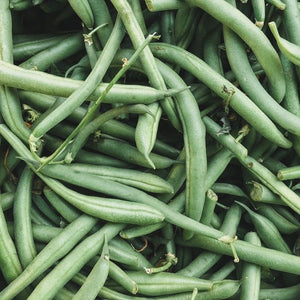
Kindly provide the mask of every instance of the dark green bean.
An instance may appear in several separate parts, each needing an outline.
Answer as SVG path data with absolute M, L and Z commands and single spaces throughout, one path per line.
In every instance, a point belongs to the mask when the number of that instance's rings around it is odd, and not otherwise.
M 113 22 L 109 12 L 109 10 L 105 1 L 103 0 L 88 0 L 90 6 L 92 10 L 93 15 L 95 24 L 95 28 L 96 27 L 102 24 L 107 24 L 101 31 L 97 31 L 97 35 L 101 43 L 102 47 L 104 47 L 108 40 L 112 30 L 113 30 Z
M 69 36 L 53 46 L 33 56 L 21 64 L 20 65 L 21 68 L 35 70 L 44 71 L 48 69 L 50 65 L 60 61 L 78 52 L 83 48 L 82 35 L 80 34 L 74 34 Z
M 5 192 L 7 193 L 2 193 L 0 199 L 1 197 L 1 206 L 3 211 L 5 211 L 9 209 L 13 206 L 14 197 L 14 193 L 12 192 Z
M 14 237 L 16 246 L 22 267 L 25 268 L 33 259 L 36 255 L 36 251 L 33 238 L 31 219 L 30 213 L 31 209 L 31 194 L 32 184 L 34 173 L 27 166 L 23 171 L 18 183 L 17 189 L 14 198 Z
M 0 240 L 1 238 L 0 247 L 0 265 L 1 271 L 6 282 L 10 283 L 22 273 L 22 269 L 21 264 L 19 260 L 15 246 L 9 234 L 4 214 L 3 213 L 2 207 L 0 207 Z
M 109 264 L 109 277 L 126 289 L 129 292 L 133 294 L 136 294 L 138 291 L 138 287 L 136 282 L 130 278 L 126 272 L 122 270 L 119 266 L 110 261 Z
M 59 35 L 57 36 L 51 36 L 33 40 L 20 42 L 17 43 L 16 44 L 14 40 L 13 51 L 13 56 L 15 61 L 22 61 L 36 54 L 41 51 L 43 51 L 51 47 L 60 42 L 68 37 L 68 35 Z

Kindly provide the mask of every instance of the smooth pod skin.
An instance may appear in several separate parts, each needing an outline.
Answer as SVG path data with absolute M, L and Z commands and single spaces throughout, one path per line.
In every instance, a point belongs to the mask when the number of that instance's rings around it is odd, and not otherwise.
M 76 13 L 85 25 L 90 29 L 92 29 L 94 24 L 94 20 L 93 13 L 89 4 L 88 0 L 68 0 L 68 1 L 72 8 Z
M 165 217 L 160 212 L 149 206 L 142 204 L 135 203 L 114 199 L 104 198 L 93 196 L 84 195 L 77 192 L 66 187 L 58 181 L 53 179 L 42 176 L 43 181 L 60 196 L 83 212 L 101 219 L 113 222 L 137 224 L 144 225 L 162 222 Z
M 138 294 L 142 294 L 148 296 L 159 296 L 184 292 L 189 291 L 196 287 L 201 291 L 209 290 L 213 288 L 213 283 L 212 281 L 196 278 L 188 277 L 174 273 L 164 272 L 159 273 L 155 274 L 148 274 L 142 271 L 138 272 L 132 272 L 128 271 L 127 273 L 129 277 L 137 283 L 138 289 Z
M 73 34 L 68 36 L 51 47 L 39 52 L 25 61 L 18 66 L 25 69 L 37 71 L 37 70 L 42 71 L 46 71 L 52 64 L 57 63 L 73 55 L 82 50 L 83 46 L 82 38 L 81 34 Z
M 254 300 L 258 299 L 259 292 L 260 288 L 261 273 L 261 269 L 259 265 L 251 264 L 244 262 L 242 266 L 242 279 L 240 299 L 243 300 Z M 255 232 L 249 232 L 245 235 L 244 240 L 252 244 L 259 246 L 261 246 L 261 244 L 260 240 L 258 236 Z
M 277 42 L 277 44 L 279 48 L 286 57 L 293 63 L 298 66 L 300 66 L 300 46 L 292 43 L 285 39 L 281 37 L 280 36 L 277 29 L 276 24 L 275 22 L 272 22 L 268 23 L 270 29 Z
M 64 78 L 43 72 L 29 70 L 25 70 L 19 67 L 0 61 L 0 83 L 8 86 L 35 92 L 38 92 L 50 95 L 66 97 L 70 96 L 74 91 L 82 86 L 82 81 Z M 115 84 L 102 103 L 139 103 L 148 104 L 172 95 L 179 91 L 159 91 L 153 88 L 147 86 L 129 85 L 125 85 Z M 103 92 L 108 84 L 103 83 L 98 85 L 93 94 L 88 99 L 95 102 Z
M 240 205 L 247 211 L 256 230 L 259 236 L 262 240 L 264 244 L 268 247 L 287 253 L 291 254 L 292 253 L 289 247 L 284 240 L 278 230 L 275 226 L 270 220 L 259 214 L 254 212 L 245 205 L 243 203 L 235 201 Z
M 21 263 L 24 269 L 33 259 L 37 253 L 34 243 L 33 238 L 31 218 L 30 214 L 31 208 L 31 196 L 32 182 L 34 174 L 29 167 L 25 167 L 23 171 L 18 184 L 14 199 L 14 235 L 16 246 Z
M 109 250 L 106 237 L 105 236 L 103 246 L 100 258 L 98 260 L 89 274 L 83 284 L 77 292 L 72 299 L 75 300 L 82 300 L 80 299 L 92 300 L 96 297 L 99 292 L 104 285 L 109 273 L 110 264 L 109 263 Z
M 121 168 L 107 167 L 90 165 L 86 164 L 80 164 L 72 163 L 69 168 L 77 172 L 93 174 L 99 176 L 115 181 L 136 187 L 149 192 L 158 193 L 169 193 L 173 194 L 173 189 L 172 185 L 160 177 L 156 175 L 136 170 Z

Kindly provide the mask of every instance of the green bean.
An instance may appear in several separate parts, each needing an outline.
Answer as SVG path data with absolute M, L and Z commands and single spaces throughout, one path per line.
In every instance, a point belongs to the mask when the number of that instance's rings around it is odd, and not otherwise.
M 101 132 L 126 140 L 133 142 L 134 141 L 135 129 L 132 127 L 126 124 L 116 120 L 110 120 L 100 126 Z M 55 101 L 54 97 L 50 96 L 42 95 L 37 93 L 22 91 L 19 94 L 21 98 L 23 103 L 27 104 L 36 109 L 40 111 L 44 111 L 50 107 Z M 179 150 L 159 140 L 156 140 L 153 149 L 156 152 L 172 158 L 176 158 L 179 153 Z M 86 112 L 86 111 L 83 107 L 79 107 L 72 112 L 68 119 L 72 121 L 77 122 L 81 120 Z
M 269 157 L 263 161 L 263 165 L 271 171 L 276 174 L 280 169 L 286 168 L 286 165 L 279 161 L 272 158 L 273 157 Z
M 277 178 L 281 180 L 287 180 L 300 178 L 300 167 L 298 166 L 293 166 L 295 167 L 291 167 L 279 170 L 277 173 Z
M 109 58 L 106 55 L 108 54 L 113 56 L 115 52 L 108 53 L 107 51 L 98 59 L 94 68 L 91 72 L 88 77 L 84 82 L 80 89 L 75 90 L 66 101 L 49 114 L 38 126 L 34 128 L 30 138 L 32 150 L 34 150 L 36 142 L 48 131 L 65 118 L 69 115 L 71 111 L 82 104 L 86 99 L 86 98 L 92 94 L 96 87 L 102 79 L 104 75 L 101 71 L 103 67 L 106 71 L 105 64 L 110 64 L 110 58 L 107 62 L 103 60 Z M 121 23 L 118 18 L 110 39 L 114 45 L 116 40 L 122 40 L 123 34 Z
M 79 150 L 79 154 L 75 160 L 76 163 L 92 164 L 99 165 L 115 167 L 122 168 L 129 168 L 131 165 L 123 161 L 107 156 L 102 154 L 84 150 Z M 62 142 L 56 138 L 54 138 L 50 135 L 46 135 L 45 137 L 45 141 L 46 141 L 45 147 L 51 151 L 55 151 L 59 146 Z M 57 160 L 61 159 L 58 155 Z
M 104 242 L 101 255 L 97 262 L 80 288 L 76 293 L 73 298 L 74 300 L 85 299 L 89 299 L 94 300 L 97 295 L 103 286 L 108 276 L 110 267 L 109 260 L 109 252 L 106 235 L 104 237 Z M 94 283 L 97 282 L 97 285 Z
M 68 0 L 69 3 L 72 8 L 76 13 L 84 24 L 90 29 L 92 29 L 94 24 L 94 20 L 92 11 L 90 6 L 88 0 L 82 0 L 76 1 L 72 0 Z
M 13 206 L 14 197 L 14 193 L 10 192 L 5 192 L 7 193 L 2 193 L 0 198 L 1 200 L 1 206 L 3 211 L 5 211 L 9 209 Z
M 283 288 L 265 289 L 261 289 L 259 293 L 259 299 L 268 299 L 273 300 L 281 298 L 283 299 L 290 300 L 295 300 L 298 298 L 300 291 L 300 284 L 296 284 L 296 285 L 288 287 Z
M 23 120 L 19 100 L 15 91 L 7 87 L 1 86 L 0 89 L 1 100 L 0 105 L 2 116 L 5 121 L 15 133 L 25 141 L 30 133 Z M 12 19 L 8 0 L 3 0 L 0 5 L 0 41 L 1 45 L 0 56 L 1 60 L 13 64 L 13 57 L 12 24 Z
M 73 80 L 37 71 L 27 70 L 23 70 L 22 68 L 0 61 L 0 84 L 30 91 L 43 93 L 49 95 L 68 97 L 76 90 L 82 86 L 82 82 L 77 80 Z M 116 84 L 108 94 L 103 103 L 139 103 L 148 104 L 163 98 L 167 96 L 171 96 L 179 92 L 180 90 L 159 91 L 147 86 L 125 85 Z M 100 84 L 89 98 L 90 100 L 95 101 L 103 92 L 107 86 L 107 84 Z
M 178 0 L 147 0 L 145 1 L 148 8 L 151 12 L 162 11 L 176 9 L 184 8 L 188 5 L 183 2 L 184 1 Z
M 271 4 L 275 7 L 281 10 L 285 10 L 286 6 L 285 3 L 281 2 L 283 1 L 277 0 L 267 0 L 265 1 Z
M 206 129 L 211 136 L 227 148 L 236 154 L 236 156 L 238 152 L 240 157 L 246 157 L 248 154 L 248 150 L 240 143 L 230 135 L 226 134 L 218 134 L 222 128 L 210 118 L 206 116 L 202 118 L 202 119 L 206 127 Z
M 198 21 L 200 17 L 199 10 L 196 9 L 198 8 L 190 8 L 186 7 L 188 8 L 183 8 L 178 10 L 176 14 L 174 26 L 174 33 L 175 37 L 176 45 L 185 49 L 188 48 L 194 36 L 195 32 L 197 28 Z
M 107 24 L 101 31 L 97 31 L 97 35 L 99 39 L 102 46 L 103 47 L 105 46 L 113 29 L 113 22 L 108 9 L 107 5 L 104 0 L 88 0 L 90 6 L 92 10 L 95 26 L 96 27 L 102 24 Z
M 81 34 L 73 34 L 51 47 L 43 51 L 42 51 L 20 64 L 20 67 L 27 69 L 43 71 L 47 70 L 51 64 L 58 62 L 80 51 L 83 47 L 82 38 Z
M 101 297 L 104 297 L 105 299 L 122 300 L 146 300 L 149 298 L 141 297 L 137 297 L 125 295 L 110 289 L 106 287 L 102 287 L 102 288 L 99 293 L 100 298 Z M 73 279 L 76 283 L 81 284 L 84 282 L 85 278 L 85 276 L 80 273 L 79 273 L 75 275 Z
M 125 271 L 124 271 L 118 266 L 112 262 L 110 260 L 109 265 L 109 277 L 126 289 L 129 292 L 133 294 L 136 294 L 138 291 L 138 287 L 136 282 L 131 279 Z
M 269 219 L 277 228 L 280 233 L 285 234 L 290 234 L 299 231 L 300 227 L 286 219 L 271 206 L 270 205 L 266 205 L 262 204 L 264 205 L 259 205 L 258 210 L 259 213 Z
M 143 154 L 138 151 L 138 149 L 122 141 L 115 140 L 103 138 L 97 143 L 89 143 L 88 145 L 91 149 L 96 150 L 100 152 L 122 160 L 129 163 L 149 168 L 153 168 L 146 159 Z M 172 166 L 177 161 L 154 153 L 150 153 L 149 156 L 154 165 L 156 169 L 163 169 Z M 118 151 L 122 148 L 122 152 Z M 181 161 L 177 163 L 182 163 Z
M 98 57 L 96 52 L 95 43 L 94 45 L 95 41 L 94 35 L 95 31 L 101 30 L 101 28 L 106 26 L 106 24 L 103 24 L 89 32 L 87 28 L 85 27 L 83 27 L 83 31 L 84 43 L 85 48 L 89 61 L 91 69 L 93 69 L 96 64 Z
M 32 223 L 40 225 L 52 226 L 54 225 L 39 209 L 33 204 L 32 203 L 31 210 L 31 219 Z
M 300 226 L 300 222 L 297 219 L 287 208 L 280 206 L 276 205 L 275 207 L 274 205 L 274 209 L 282 216 L 286 219 L 290 221 L 292 223 L 298 226 Z
M 174 22 L 175 18 L 174 13 L 173 11 L 165 11 L 161 13 L 160 28 L 161 26 L 161 37 L 162 41 L 166 43 L 175 44 L 174 29 Z
M 36 54 L 41 51 L 53 46 L 66 38 L 69 35 L 60 35 L 56 36 L 51 36 L 31 41 L 27 41 L 16 43 L 14 41 L 13 48 L 13 57 L 15 61 L 21 61 L 26 59 Z
M 121 195 L 131 201 L 133 200 L 133 196 L 136 195 L 135 201 L 149 205 L 158 208 L 158 210 L 162 211 L 165 216 L 167 221 L 173 224 L 181 227 L 187 230 L 204 234 L 211 236 L 215 238 L 220 238 L 224 235 L 222 232 L 201 224 L 193 220 L 173 211 L 168 206 L 157 199 L 133 188 L 125 186 L 122 187 L 120 184 L 111 182 L 117 187 L 118 193 L 118 197 Z M 4 125 L 0 124 L 0 133 L 11 145 L 18 153 L 21 156 L 27 160 L 31 166 L 33 159 L 32 155 L 20 140 Z M 53 188 L 53 180 L 42 175 L 38 174 L 40 178 L 48 184 L 48 186 L 50 182 Z M 117 191 L 113 187 L 108 193 L 113 193 Z M 61 185 L 54 181 L 56 186 Z M 111 183 L 110 187 L 113 185 Z
M 264 27 L 265 13 L 265 0 L 252 0 L 251 2 L 253 10 L 255 20 L 255 24 L 258 28 L 262 29 L 263 25 Z
M 214 71 L 201 60 L 192 54 L 175 46 L 165 44 L 161 43 L 157 44 L 153 43 L 150 47 L 154 54 L 159 57 L 165 59 L 169 62 L 175 63 L 191 73 L 209 87 L 218 95 L 226 101 L 228 101 L 230 106 L 258 131 L 272 142 L 285 148 L 289 148 L 291 145 L 289 141 L 284 137 L 271 121 L 249 98 L 233 85 Z M 272 129 L 272 135 L 269 134 Z M 224 86 L 226 87 L 225 92 L 224 91 Z M 250 111 L 254 113 L 249 114 Z M 260 120 L 258 125 L 258 119 Z
M 177 273 L 179 274 L 187 276 L 200 277 L 204 274 L 214 265 L 221 259 L 221 255 L 215 253 L 215 251 L 207 252 L 209 251 L 204 251 L 198 255 L 191 263 L 184 268 L 183 268 Z M 226 215 L 220 230 L 226 234 L 230 236 L 234 236 L 241 217 L 241 210 L 237 205 L 233 205 L 228 211 Z
M 138 286 L 138 294 L 142 294 L 148 296 L 159 296 L 189 291 L 196 287 L 200 290 L 210 290 L 213 286 L 213 282 L 211 281 L 195 278 L 188 277 L 181 275 L 173 273 L 163 272 L 155 274 L 150 275 L 144 272 L 134 272 L 130 271 L 132 272 L 127 272 L 130 278 L 136 282 Z
M 146 226 L 135 226 L 128 228 L 120 232 L 120 236 L 125 239 L 130 239 L 141 236 L 144 236 L 158 230 L 162 228 L 166 225 L 164 222 L 160 223 Z M 178 195 L 169 203 L 169 207 L 177 211 L 182 212 L 185 204 L 185 190 Z
M 31 219 L 30 217 L 31 203 L 31 194 L 32 182 L 34 173 L 30 169 L 29 167 L 26 167 L 23 172 L 18 183 L 17 189 L 14 198 L 14 235 L 16 247 L 21 264 L 24 269 L 33 259 L 36 255 L 36 251 L 33 239 Z
M 17 10 L 15 11 L 23 10 L 27 9 L 33 6 L 32 2 L 29 0 L 11 0 L 9 6 L 12 10 Z
M 173 192 L 172 194 L 168 193 L 163 194 L 158 196 L 159 199 L 165 202 L 166 202 L 170 201 L 173 197 L 174 194 L 176 194 L 183 184 L 186 178 L 185 165 L 186 164 L 176 164 L 172 166 L 172 167 L 166 178 L 166 180 L 173 188 Z M 179 155 L 177 159 L 178 160 L 184 160 L 185 158 L 185 149 L 183 149 Z
M 121 168 L 107 167 L 72 163 L 68 169 L 81 173 L 87 173 L 92 174 L 111 180 L 129 185 L 149 192 L 156 193 L 174 193 L 172 185 L 158 176 L 150 173 L 140 172 L 142 171 Z
M 240 205 L 246 210 L 249 215 L 252 222 L 259 236 L 262 240 L 264 244 L 268 247 L 290 254 L 291 254 L 291 251 L 289 247 L 284 240 L 278 230 L 275 226 L 270 220 L 263 216 L 259 214 L 254 212 L 245 205 L 244 204 L 237 201 L 236 202 Z
M 131 0 L 130 3 L 133 12 L 140 27 L 144 35 L 148 34 L 147 33 L 147 31 L 145 21 L 144 19 L 142 10 L 141 5 L 139 0 Z
M 125 264 L 136 270 L 144 270 L 145 267 L 151 267 L 151 263 L 140 253 L 135 251 L 132 246 L 131 246 L 123 240 L 119 238 L 116 237 L 109 242 L 109 249 L 112 261 L 113 260 Z
M 219 45 L 221 41 L 221 32 L 220 28 L 215 29 L 211 33 L 207 38 L 205 43 L 203 46 L 203 58 L 206 63 L 214 70 L 223 76 L 224 74 L 222 65 L 220 57 L 220 52 Z
M 217 282 L 214 284 L 211 290 L 205 292 L 201 292 L 197 293 L 194 299 L 199 300 L 206 300 L 223 299 L 227 299 L 236 294 L 239 289 L 240 285 L 240 282 L 236 280 L 222 280 L 224 281 Z M 161 300 L 166 299 L 185 300 L 189 300 L 194 298 L 191 298 L 191 293 L 183 293 L 181 294 L 180 294 L 162 297 L 157 297 L 154 299 Z
M 234 262 L 232 261 L 230 261 L 224 265 L 209 277 L 208 280 L 217 281 L 223 280 L 229 276 L 236 268 L 236 266 Z
M 1 241 L 0 246 L 0 266 L 2 274 L 6 282 L 9 283 L 19 276 L 21 274 L 22 270 L 21 264 L 19 260 L 15 246 L 9 234 L 4 214 L 2 209 L 0 206 L 0 237 Z
M 184 140 L 186 152 L 186 176 L 187 180 L 186 187 L 186 214 L 190 217 L 196 220 L 200 220 L 205 198 L 205 190 L 200 188 L 204 183 L 207 167 L 205 143 L 205 128 L 199 113 L 196 102 L 190 91 L 186 90 L 179 94 L 175 97 L 177 109 L 178 109 L 180 118 L 182 122 L 184 131 Z M 157 62 L 159 67 L 160 72 L 162 72 L 165 81 L 168 86 L 178 86 L 183 87 L 186 85 L 179 76 L 167 66 L 163 63 Z
M 261 202 L 266 203 L 272 204 L 285 205 L 285 203 L 275 194 L 269 189 L 265 186 L 257 182 L 253 181 L 252 182 L 252 186 L 250 192 L 250 196 L 253 201 Z
M 261 267 L 254 264 L 251 264 L 244 262 L 242 268 L 242 281 L 240 298 L 241 300 L 245 300 L 258 299 L 258 296 L 260 288 L 261 271 Z M 245 241 L 258 246 L 262 246 L 260 240 L 258 236 L 255 232 L 249 232 L 244 236 Z
M 69 252 L 78 242 L 80 240 L 86 235 L 97 222 L 95 218 L 83 215 L 77 219 L 65 228 L 64 228 L 60 234 L 48 243 L 42 251 L 38 253 L 38 254 L 22 273 L 4 289 L 0 293 L 0 298 L 4 300 L 5 299 L 11 299 L 17 295 L 21 291 L 35 280 L 40 275 L 46 270 L 50 267 L 59 259 Z
M 51 299 L 55 295 L 57 291 L 65 285 L 89 260 L 98 253 L 102 246 L 106 235 L 108 241 L 112 239 L 119 231 L 125 227 L 125 224 L 111 224 L 107 223 L 109 224 L 104 225 L 100 230 L 86 238 L 76 247 L 63 259 L 62 259 L 52 271 L 42 279 L 31 294 L 28 299 Z
M 254 73 L 248 60 L 246 50 L 241 39 L 227 27 L 225 25 L 223 28 L 226 52 L 230 65 L 244 91 L 257 106 L 272 120 L 290 132 L 299 135 L 300 129 L 300 118 L 286 110 L 273 99 L 266 91 L 260 83 Z
M 33 195 L 33 202 L 36 206 L 51 222 L 57 226 L 59 226 L 61 220 L 56 212 L 41 196 L 37 195 Z
M 277 29 L 275 22 L 270 22 L 268 24 L 271 31 L 276 40 L 278 46 L 282 53 L 293 63 L 298 66 L 300 66 L 300 46 L 292 43 L 285 39 L 280 36 Z
M 300 105 L 298 99 L 299 99 L 298 86 L 297 78 L 294 66 L 281 52 L 281 59 L 284 71 L 284 73 L 286 81 L 287 91 L 285 96 L 283 106 L 289 111 L 293 113 L 297 116 L 299 117 L 300 115 Z M 293 143 L 294 148 L 299 155 L 300 152 L 300 140 L 299 136 L 293 136 Z
M 243 241 L 238 240 L 234 242 L 235 248 L 241 260 L 255 264 L 275 270 L 286 272 L 299 275 L 300 271 L 299 270 L 300 258 L 294 255 L 284 253 L 280 251 L 267 248 L 263 247 L 259 247 Z M 219 241 L 206 237 L 198 235 L 194 235 L 194 237 L 187 241 L 182 241 L 177 238 L 177 242 L 182 245 L 196 247 L 200 247 L 207 250 L 217 253 L 225 255 L 233 256 L 232 250 L 230 246 L 223 243 Z
M 295 211 L 299 213 L 300 211 L 300 205 L 299 196 L 290 189 L 283 183 L 277 179 L 275 175 L 274 175 L 267 169 L 251 157 L 249 156 L 243 160 L 239 160 L 241 164 L 249 170 L 253 174 L 258 178 L 259 178 L 261 182 L 273 192 L 276 194 L 278 194 L 283 202 L 290 207 Z
M 215 207 L 218 200 L 218 198 L 217 194 L 215 194 L 213 190 L 209 189 L 208 189 L 206 193 L 206 197 L 203 210 L 203 214 L 200 221 L 201 223 L 206 225 L 210 225 Z
M 33 224 L 32 229 L 34 240 L 37 241 L 48 243 L 62 232 L 63 228 L 54 227 L 50 226 Z
M 66 163 L 71 163 L 88 138 L 88 136 L 99 129 L 103 123 L 120 115 L 124 113 L 129 113 L 144 114 L 151 113 L 147 106 L 140 104 L 128 106 L 122 106 L 114 108 L 106 112 L 95 118 L 86 125 L 78 134 L 74 139 L 67 154 L 65 159 Z
M 149 155 L 153 147 L 156 138 L 158 126 L 162 111 L 158 103 L 154 103 L 149 108 L 155 117 L 153 118 L 147 115 L 143 116 L 140 116 L 136 129 L 136 145 L 140 152 L 144 154 L 148 161 L 150 160 Z M 129 35 L 135 49 L 136 49 L 144 42 L 144 35 L 136 19 L 128 2 L 124 0 L 120 1 L 111 0 L 121 17 L 125 27 Z M 148 47 L 146 47 L 141 54 L 141 63 L 150 81 L 151 85 L 158 89 L 165 90 L 166 86 L 162 77 L 156 65 L 153 55 Z M 176 111 L 171 99 L 167 98 L 160 103 L 163 106 L 164 110 L 168 116 L 168 118 L 175 128 L 180 129 L 181 125 L 178 119 Z
M 245 198 L 249 198 L 248 197 L 241 188 L 235 185 L 227 183 L 214 183 L 211 188 L 217 194 L 228 194 L 234 196 Z
M 265 35 L 244 15 L 240 11 L 224 1 L 216 0 L 212 1 L 196 0 L 185 0 L 186 3 L 190 5 L 195 5 L 202 9 L 219 21 L 234 31 L 250 46 L 266 73 L 269 79 L 270 87 L 272 96 L 278 101 L 281 101 L 285 93 L 285 86 L 282 68 L 278 55 Z

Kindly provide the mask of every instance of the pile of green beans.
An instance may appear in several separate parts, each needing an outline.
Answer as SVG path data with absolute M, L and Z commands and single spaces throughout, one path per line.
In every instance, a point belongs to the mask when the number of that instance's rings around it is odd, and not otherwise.
M 249 300 L 267 299 L 300 300 L 300 5 L 296 0 L 0 0 L 0 300 L 81 299 L 143 300 L 147 299 L 194 300 L 234 299 Z

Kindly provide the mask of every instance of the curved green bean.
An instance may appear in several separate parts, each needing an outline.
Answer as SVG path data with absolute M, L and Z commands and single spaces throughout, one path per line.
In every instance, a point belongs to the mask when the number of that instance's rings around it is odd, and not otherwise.
M 191 73 L 213 90 L 218 95 L 226 101 L 228 101 L 229 105 L 260 133 L 275 144 L 279 145 L 284 148 L 288 148 L 291 147 L 291 142 L 287 140 L 266 115 L 243 93 L 231 83 L 214 71 L 200 59 L 194 55 L 186 51 L 175 46 L 161 43 L 157 44 L 153 43 L 150 47 L 154 54 L 158 57 L 167 60 L 167 61 L 178 65 Z

